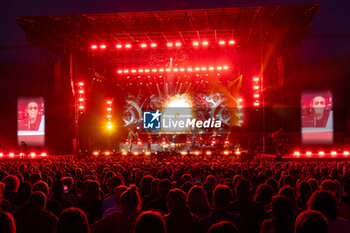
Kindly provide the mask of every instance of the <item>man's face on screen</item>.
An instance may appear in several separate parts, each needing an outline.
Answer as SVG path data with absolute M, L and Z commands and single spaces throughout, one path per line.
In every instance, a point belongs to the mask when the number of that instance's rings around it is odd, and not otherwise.
M 27 111 L 30 119 L 31 118 L 32 119 L 37 117 L 38 113 L 38 104 L 35 102 L 30 102 L 27 107 Z
M 321 96 L 317 96 L 313 98 L 312 106 L 316 114 L 322 114 L 324 111 L 326 105 L 325 102 L 325 98 Z

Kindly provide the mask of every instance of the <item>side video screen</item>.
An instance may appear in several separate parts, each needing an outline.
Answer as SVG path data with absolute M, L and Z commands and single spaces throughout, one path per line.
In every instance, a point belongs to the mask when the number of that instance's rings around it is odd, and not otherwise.
M 302 144 L 333 144 L 333 102 L 332 93 L 329 91 L 307 91 L 302 93 L 301 100 L 302 112 L 301 110 L 302 136 Z
M 29 146 L 44 146 L 45 142 L 45 118 L 44 99 L 41 97 L 22 97 L 18 98 L 17 109 L 17 133 L 18 145 L 22 145 L 24 143 Z

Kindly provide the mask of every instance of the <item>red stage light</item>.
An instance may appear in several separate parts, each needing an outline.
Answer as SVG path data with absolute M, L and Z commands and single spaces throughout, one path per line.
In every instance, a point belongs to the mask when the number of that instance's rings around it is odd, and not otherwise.
M 225 70 L 228 70 L 228 66 L 223 66 L 224 71 Z
M 254 85 L 253 88 L 254 90 L 258 90 L 259 88 L 259 86 L 258 85 Z
M 151 71 L 148 69 L 143 70 L 146 72 L 144 73 L 147 73 Z
M 204 46 L 208 46 L 209 42 L 208 44 L 208 41 L 203 41 L 202 44 Z
M 41 155 L 42 157 L 46 157 L 47 155 L 47 153 L 46 152 L 42 152 Z
M 242 153 L 238 150 L 236 150 L 235 153 L 236 155 L 240 155 Z
M 173 70 L 174 72 L 178 72 L 178 68 L 174 68 Z
M 150 155 L 152 153 L 148 151 L 147 152 L 146 150 L 145 155 Z
M 110 118 L 111 118 L 111 115 L 108 115 L 105 117 Z
M 225 41 L 219 41 L 219 45 L 225 45 Z
M 83 102 L 84 100 L 84 98 L 78 98 L 79 103 L 80 102 Z
M 181 42 L 176 42 L 175 45 L 176 47 L 180 47 L 182 45 Z
M 234 45 L 235 43 L 235 41 L 234 40 L 230 40 L 229 43 L 229 45 Z
M 206 151 L 206 155 L 211 155 L 213 153 L 210 151 Z
M 151 43 L 151 47 L 153 48 L 157 47 L 157 44 L 155 43 Z
M 152 72 L 157 72 L 157 69 L 152 69 Z
M 137 142 L 138 145 L 142 145 L 142 142 L 140 141 Z
M 10 157 L 14 157 L 15 154 L 12 152 L 10 152 L 9 155 Z
M 206 67 L 201 67 L 201 70 L 204 71 L 206 70 Z
M 194 153 L 195 155 L 199 155 L 201 153 L 199 151 L 195 151 Z
M 166 141 L 162 141 L 162 145 L 166 145 Z
M 219 66 L 218 65 L 217 70 L 222 70 L 222 68 L 223 67 Z
M 143 69 L 139 69 L 138 71 L 139 73 L 143 73 L 145 71 Z
M 199 67 L 195 67 L 195 71 L 199 71 L 201 69 Z
M 254 106 L 259 106 L 261 104 L 258 102 L 254 102 Z
M 229 151 L 224 151 L 223 153 L 226 155 L 230 154 L 229 153 Z
M 94 155 L 96 156 L 100 154 L 99 153 L 98 151 L 94 151 L 93 154 Z
M 298 157 L 300 154 L 300 152 L 299 151 L 296 151 L 292 154 L 295 154 L 293 155 Z
M 117 44 L 116 47 L 117 49 L 121 49 L 122 47 L 122 45 L 121 44 Z
M 104 153 L 106 156 L 110 155 L 110 153 L 111 152 L 107 151 Z
M 83 94 L 84 92 L 84 90 L 79 90 L 78 92 L 79 94 Z
M 214 67 L 210 66 L 209 69 L 210 71 L 214 70 Z
M 169 72 L 172 70 L 169 68 L 167 68 L 166 71 Z
M 132 73 L 136 73 L 136 70 L 134 69 L 131 70 Z
M 138 155 L 140 153 L 136 151 L 132 153 L 135 155 Z
M 199 46 L 199 42 L 198 41 L 194 41 L 193 44 L 193 46 Z
M 111 100 L 107 100 L 107 104 L 112 104 L 112 101 Z
M 104 45 L 100 45 L 100 49 L 106 49 L 106 45 L 102 44 Z
M 127 141 L 126 140 L 125 145 L 129 145 L 129 141 Z
M 224 144 L 225 142 L 225 144 L 229 144 L 229 140 L 225 140 Z
M 337 155 L 337 152 L 335 151 L 331 151 L 331 155 L 333 156 Z
M 78 85 L 80 86 L 84 86 L 84 83 L 83 82 L 79 82 Z
M 98 48 L 97 45 L 91 45 L 91 49 L 96 50 Z
M 313 154 L 312 153 L 311 151 L 307 151 L 306 154 L 307 157 L 309 157 Z
M 181 151 L 181 153 L 180 151 L 181 155 L 187 155 L 187 151 Z
M 127 153 L 128 152 L 124 151 L 123 150 L 122 155 L 127 155 Z
M 212 140 L 211 144 L 216 144 L 216 141 L 214 140 Z
M 319 151 L 319 156 L 322 157 L 323 157 L 325 153 L 323 152 L 325 151 Z
M 191 72 L 192 70 L 192 68 L 190 67 L 186 69 L 188 70 L 187 71 Z
M 183 72 L 186 70 L 184 68 L 180 68 L 180 71 Z
M 146 48 L 147 46 L 147 44 L 143 43 L 139 46 L 141 46 L 141 48 Z
M 349 155 L 349 151 L 344 151 L 343 154 L 344 156 L 348 156 Z
M 161 68 L 160 67 L 159 72 L 164 72 L 164 70 L 165 69 Z
M 261 79 L 259 77 L 255 77 L 254 76 L 253 81 L 257 82 Z
M 1 152 L 0 153 L 0 157 L 3 157 L 4 154 Z
M 129 73 L 129 70 L 126 69 L 122 71 L 125 73 Z
M 253 94 L 254 98 L 259 98 L 261 96 L 258 94 L 254 94 L 254 96 Z
M 121 74 L 123 71 L 122 70 L 118 70 L 117 73 Z
M 85 109 L 84 108 L 83 104 L 82 106 L 81 104 L 78 108 L 81 110 Z
M 112 109 L 111 108 L 107 108 L 107 111 L 111 111 Z
M 126 43 L 125 48 L 131 48 L 132 47 L 131 44 L 127 44 Z
M 169 42 L 167 44 L 168 47 L 173 47 L 173 43 Z
M 242 98 L 238 98 L 237 101 L 239 102 L 243 102 L 243 99 Z

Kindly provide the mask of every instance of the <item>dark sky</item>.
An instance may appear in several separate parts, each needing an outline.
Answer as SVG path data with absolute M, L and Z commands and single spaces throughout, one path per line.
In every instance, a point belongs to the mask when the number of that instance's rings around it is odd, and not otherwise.
M 291 4 L 320 3 L 320 8 L 314 19 L 310 35 L 319 34 L 325 35 L 332 34 L 342 34 L 333 39 L 323 38 L 307 38 L 303 40 L 303 61 L 310 62 L 335 58 L 350 57 L 350 39 L 343 35 L 350 35 L 350 16 L 349 12 L 350 6 L 350 1 L 346 0 L 322 0 L 318 1 L 306 0 L 268 0 L 264 1 L 252 0 L 214 0 L 179 0 L 175 1 L 157 0 L 150 1 L 134 0 L 119 1 L 105 0 L 29 0 L 19 0 L 5 1 L 0 2 L 0 27 L 2 32 L 0 35 L 0 62 L 22 63 L 33 62 L 39 64 L 41 59 L 34 60 L 25 54 L 34 54 L 38 57 L 44 53 L 37 49 L 4 49 L 11 45 L 21 45 L 30 43 L 25 40 L 24 33 L 14 20 L 16 16 L 58 15 L 65 14 L 96 13 L 107 13 L 127 11 L 165 10 L 199 8 L 215 8 L 266 5 Z

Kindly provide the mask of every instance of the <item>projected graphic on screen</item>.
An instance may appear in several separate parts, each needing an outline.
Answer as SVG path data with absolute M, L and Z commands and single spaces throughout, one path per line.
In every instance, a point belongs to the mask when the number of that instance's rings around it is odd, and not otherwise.
M 18 137 L 18 143 L 20 146 L 23 142 L 29 146 L 43 146 L 45 142 L 45 124 L 44 103 L 44 99 L 41 97 L 23 97 L 18 99 L 17 111 L 18 129 L 17 133 Z
M 301 99 L 302 111 L 301 115 L 302 131 L 302 140 L 303 144 L 333 144 L 333 110 L 332 95 L 330 91 L 309 91 L 302 93 Z
M 182 113 L 179 115 L 185 115 L 200 120 L 214 119 L 219 120 L 222 122 L 224 128 L 235 126 L 239 126 L 238 120 L 239 118 L 236 104 L 232 98 L 220 93 L 215 93 L 205 94 L 199 93 L 197 94 L 190 94 L 172 95 L 164 96 L 154 95 L 138 97 L 134 96 L 129 96 L 126 101 L 123 117 L 124 125 L 132 129 L 142 126 L 142 116 L 143 111 L 153 111 L 160 110 L 164 115 L 172 113 L 177 116 L 177 112 Z M 164 134 L 165 129 L 162 129 Z M 168 130 L 171 131 L 178 131 L 176 130 Z

